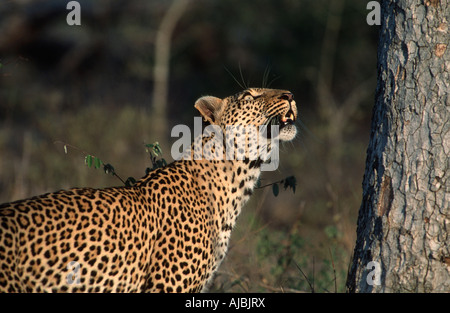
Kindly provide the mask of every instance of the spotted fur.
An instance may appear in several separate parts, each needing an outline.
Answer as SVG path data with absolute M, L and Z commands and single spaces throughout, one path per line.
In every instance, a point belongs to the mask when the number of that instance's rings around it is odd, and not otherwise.
M 9 292 L 197 292 L 204 290 L 225 256 L 230 235 L 241 209 L 252 193 L 260 173 L 261 159 L 225 160 L 209 160 L 197 157 L 177 161 L 150 173 L 131 187 L 120 187 L 99 189 L 79 188 L 55 192 L 27 199 L 0 205 L 0 291 Z M 290 140 L 297 134 L 293 122 L 297 116 L 297 109 L 292 95 L 289 91 L 253 88 L 223 99 L 208 96 L 198 99 L 195 105 L 207 123 L 219 126 L 225 133 L 227 125 L 263 125 L 275 120 L 281 127 L 279 139 Z M 198 155 L 199 149 L 194 147 L 190 156 Z M 203 137 L 203 145 L 209 141 L 211 137 Z

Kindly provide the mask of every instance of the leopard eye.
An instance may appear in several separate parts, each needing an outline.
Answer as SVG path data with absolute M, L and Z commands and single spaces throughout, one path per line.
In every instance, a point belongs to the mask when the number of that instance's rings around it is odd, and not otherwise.
M 243 101 L 244 100 L 250 101 L 255 99 L 254 98 L 251 94 L 252 93 L 246 92 L 242 97 Z
M 250 101 L 255 100 L 261 97 L 263 95 L 261 94 L 256 95 L 249 93 L 251 92 L 247 92 L 243 93 L 240 97 L 241 101 L 242 100 Z

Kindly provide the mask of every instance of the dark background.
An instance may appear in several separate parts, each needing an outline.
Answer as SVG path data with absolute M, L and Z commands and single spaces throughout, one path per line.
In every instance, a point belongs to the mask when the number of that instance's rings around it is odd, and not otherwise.
M 295 140 L 281 147 L 281 162 L 278 171 L 263 174 L 262 183 L 267 184 L 294 174 L 297 180 L 296 192 L 282 189 L 276 198 L 269 187 L 258 190 L 241 215 L 233 235 L 229 254 L 220 268 L 211 290 L 221 292 L 344 291 L 345 278 L 355 239 L 356 219 L 362 192 L 361 186 L 376 80 L 376 53 L 377 27 L 366 25 L 367 2 L 359 0 L 284 0 L 272 1 L 204 0 L 190 1 L 171 35 L 170 70 L 166 116 L 156 118 L 152 112 L 152 100 L 154 89 L 155 39 L 158 28 L 172 1 L 81 1 L 81 26 L 68 26 L 66 1 L 1 1 L 0 7 L 0 203 L 61 189 L 79 186 L 102 187 L 122 184 L 119 180 L 84 164 L 84 155 L 92 154 L 113 165 L 120 176 L 140 178 L 151 163 L 143 143 L 161 142 L 166 161 L 171 161 L 169 145 L 177 139 L 155 129 L 156 122 L 170 130 L 176 124 L 193 125 L 193 117 L 198 115 L 193 106 L 196 99 L 206 94 L 225 97 L 240 91 L 239 83 L 262 88 L 265 72 L 271 87 L 293 91 L 299 110 L 299 134 Z M 64 154 L 64 144 L 71 145 Z

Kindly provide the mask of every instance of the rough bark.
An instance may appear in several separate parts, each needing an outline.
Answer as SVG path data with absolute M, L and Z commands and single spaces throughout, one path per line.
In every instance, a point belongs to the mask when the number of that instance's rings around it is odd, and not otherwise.
M 378 51 L 378 77 L 369 147 L 367 152 L 366 167 L 363 183 L 363 198 L 359 213 L 356 244 L 347 282 L 348 292 L 450 292 L 450 235 L 450 101 L 448 93 L 450 85 L 450 58 L 449 39 L 450 5 L 448 0 L 391 0 L 381 2 L 381 21 Z

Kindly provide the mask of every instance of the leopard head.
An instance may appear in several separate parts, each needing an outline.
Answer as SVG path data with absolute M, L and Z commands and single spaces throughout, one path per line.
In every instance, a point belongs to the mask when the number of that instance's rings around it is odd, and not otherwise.
M 196 101 L 195 106 L 199 111 L 207 123 L 219 128 L 225 136 L 225 143 L 238 149 L 237 139 L 242 138 L 241 143 L 246 146 L 241 146 L 246 158 L 255 154 L 262 156 L 261 151 L 266 151 L 271 149 L 271 140 L 276 139 L 282 141 L 291 141 L 296 135 L 297 129 L 294 123 L 297 118 L 298 113 L 295 101 L 291 92 L 283 90 L 256 88 L 249 88 L 239 93 L 223 99 L 210 96 L 204 96 Z M 265 154 L 268 157 L 261 157 L 263 161 L 267 161 L 269 157 Z M 219 138 L 215 137 L 221 141 L 222 137 Z M 208 147 L 207 151 L 212 151 Z

